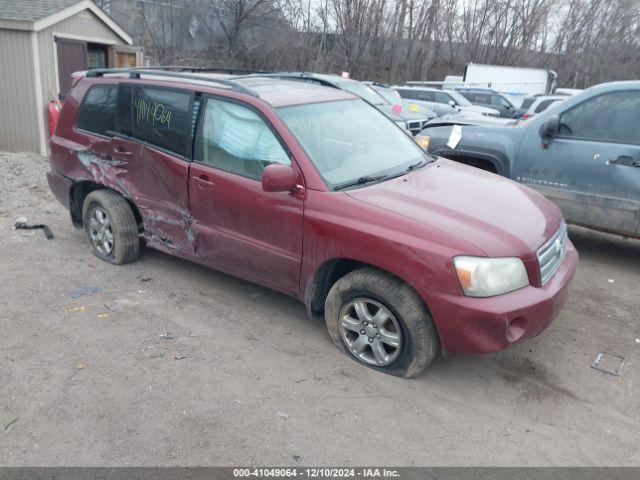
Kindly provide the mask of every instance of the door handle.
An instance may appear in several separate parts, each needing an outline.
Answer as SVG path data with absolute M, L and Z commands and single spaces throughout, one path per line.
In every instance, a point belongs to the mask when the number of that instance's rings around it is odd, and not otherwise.
M 214 184 L 210 179 L 208 175 L 204 174 L 202 174 L 194 178 L 198 181 L 198 183 L 204 186 L 213 186 Z
M 612 158 L 608 160 L 608 164 L 615 164 L 623 166 L 640 167 L 640 162 L 636 161 L 633 157 L 626 155 L 621 155 L 616 158 Z

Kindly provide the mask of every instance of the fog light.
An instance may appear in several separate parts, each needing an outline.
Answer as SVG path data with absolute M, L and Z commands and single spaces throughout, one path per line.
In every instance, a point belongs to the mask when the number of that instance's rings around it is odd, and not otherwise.
M 516 317 L 509 322 L 506 332 L 506 337 L 508 341 L 512 343 L 518 341 L 523 337 L 526 332 L 527 328 L 527 320 L 523 317 Z

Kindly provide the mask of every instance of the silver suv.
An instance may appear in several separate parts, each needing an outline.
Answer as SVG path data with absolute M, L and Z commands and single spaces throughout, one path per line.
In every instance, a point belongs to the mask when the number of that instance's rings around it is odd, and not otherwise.
M 393 88 L 405 99 L 410 100 L 421 106 L 423 105 L 435 111 L 440 116 L 462 113 L 473 114 L 494 117 L 499 117 L 501 113 L 497 110 L 492 108 L 474 105 L 458 92 L 450 90 L 442 90 L 430 87 L 408 86 L 394 86 Z

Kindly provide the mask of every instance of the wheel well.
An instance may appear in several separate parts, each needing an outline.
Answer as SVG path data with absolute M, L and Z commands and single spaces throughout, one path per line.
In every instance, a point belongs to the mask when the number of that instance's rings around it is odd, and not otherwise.
M 73 224 L 77 228 L 82 228 L 83 224 L 82 214 L 82 210 L 85 198 L 93 191 L 104 189 L 105 190 L 114 190 L 97 183 L 89 181 L 80 181 L 73 184 L 70 191 L 70 212 Z M 129 199 L 125 197 L 125 198 L 131 207 L 138 224 L 142 224 L 142 218 L 138 209 L 134 203 Z M 119 195 L 121 193 L 116 191 Z
M 311 281 L 308 282 L 305 297 L 305 304 L 310 315 L 317 313 L 323 312 L 326 298 L 333 285 L 341 278 L 351 272 L 358 269 L 368 267 L 377 269 L 387 274 L 395 277 L 404 283 L 405 281 L 389 271 L 368 263 L 356 260 L 345 258 L 337 258 L 325 262 L 317 269 Z
M 488 160 L 475 157 L 467 156 L 451 156 L 450 159 L 460 163 L 478 168 L 482 170 L 488 171 L 492 173 L 498 173 L 496 166 L 492 162 Z
M 350 259 L 343 258 L 328 260 L 317 269 L 312 279 L 308 284 L 305 297 L 305 303 L 310 314 L 323 312 L 325 300 L 329 291 L 336 281 L 348 273 L 356 269 L 369 265 L 365 263 Z

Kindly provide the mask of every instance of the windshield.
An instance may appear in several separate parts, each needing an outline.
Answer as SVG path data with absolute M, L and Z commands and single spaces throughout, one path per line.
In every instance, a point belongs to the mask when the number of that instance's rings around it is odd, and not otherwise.
M 374 90 L 388 102 L 392 104 L 402 104 L 402 98 L 398 92 L 392 89 L 386 88 L 378 88 L 374 89 Z
M 340 82 L 339 86 L 343 89 L 361 97 L 370 103 L 374 105 L 386 105 L 388 102 L 380 95 L 374 90 L 370 87 L 366 85 L 356 81 L 350 81 L 346 82 Z
M 459 93 L 455 91 L 446 91 L 446 93 L 450 95 L 457 104 L 461 106 L 471 106 L 472 104 L 464 96 Z
M 298 140 L 331 190 L 343 184 L 370 176 L 393 176 L 404 173 L 409 166 L 429 159 L 420 147 L 401 129 L 379 111 L 360 100 L 343 100 L 278 108 L 279 114 Z

